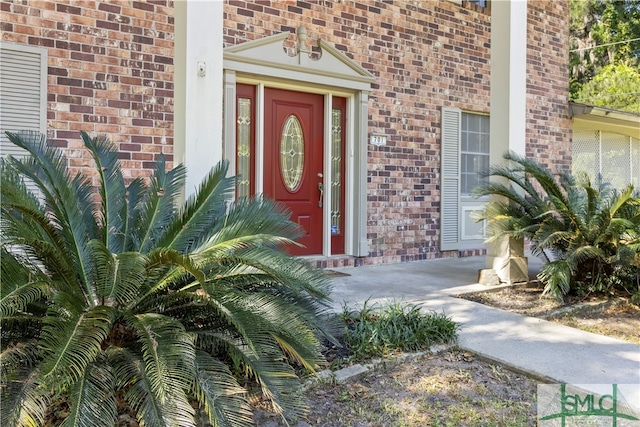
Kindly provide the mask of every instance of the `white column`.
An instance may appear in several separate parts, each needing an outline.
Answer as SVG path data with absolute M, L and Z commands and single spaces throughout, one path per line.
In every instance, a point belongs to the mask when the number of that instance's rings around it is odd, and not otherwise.
M 223 93 L 223 2 L 214 0 L 176 1 L 175 6 L 175 92 L 174 125 L 174 146 L 176 163 L 183 163 L 187 167 L 186 194 L 192 194 L 208 171 L 223 157 L 222 123 Z
M 237 126 L 236 117 L 237 113 L 236 108 L 236 72 L 229 70 L 224 70 L 224 101 L 223 105 L 226 104 L 224 111 L 223 124 L 223 131 L 224 145 L 223 152 L 225 157 L 229 162 L 229 175 L 234 176 L 237 174 L 236 154 L 236 134 Z
M 331 92 L 324 95 L 324 145 L 323 160 L 324 166 L 322 184 L 324 186 L 323 205 L 322 209 L 323 215 L 323 247 L 322 252 L 324 256 L 331 256 L 331 220 L 332 198 L 332 175 L 333 177 L 332 164 L 333 135 L 332 130 L 332 109 L 333 101 Z
M 355 183 L 354 193 L 353 218 L 355 222 L 353 229 L 355 242 L 353 255 L 359 257 L 366 257 L 369 253 L 369 248 L 367 236 L 367 164 L 368 142 L 368 93 L 363 91 L 357 94 L 354 101 L 360 105 L 356 107 L 357 114 L 355 126 L 355 145 L 354 181 Z
M 491 146 L 490 157 L 491 164 L 498 164 L 506 161 L 502 157 L 504 153 L 510 150 L 525 156 L 526 128 L 526 77 L 527 29 L 527 0 L 510 0 L 508 1 L 495 1 L 491 3 L 491 113 L 490 121 L 491 131 L 490 142 Z M 514 283 L 528 280 L 528 267 L 522 240 L 503 238 L 489 245 L 487 260 L 487 268 L 495 270 L 501 282 Z

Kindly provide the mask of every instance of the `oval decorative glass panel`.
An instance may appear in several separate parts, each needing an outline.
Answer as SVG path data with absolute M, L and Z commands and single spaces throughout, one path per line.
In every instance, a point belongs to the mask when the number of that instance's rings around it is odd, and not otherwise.
M 286 119 L 281 137 L 280 156 L 281 170 L 283 181 L 288 190 L 292 192 L 296 191 L 301 183 L 303 174 L 304 158 L 304 139 L 300 122 L 296 116 L 291 115 Z

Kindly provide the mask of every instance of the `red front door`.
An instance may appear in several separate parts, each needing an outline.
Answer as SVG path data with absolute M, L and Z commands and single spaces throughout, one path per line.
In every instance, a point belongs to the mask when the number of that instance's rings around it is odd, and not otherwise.
M 296 255 L 322 254 L 323 218 L 323 147 L 324 99 L 322 95 L 275 89 L 265 88 L 264 165 L 264 194 L 288 206 L 292 213 L 292 220 L 304 228 L 305 235 L 297 241 L 305 247 L 290 249 L 290 253 Z

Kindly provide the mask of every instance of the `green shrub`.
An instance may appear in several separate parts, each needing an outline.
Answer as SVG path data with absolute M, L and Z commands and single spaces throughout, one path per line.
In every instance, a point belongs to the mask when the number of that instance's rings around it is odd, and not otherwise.
M 226 162 L 213 168 L 193 196 L 178 204 L 186 173 L 181 165 L 167 172 L 162 157 L 149 180 L 135 179 L 126 187 L 116 150 L 105 138 L 81 136 L 95 163 L 95 188 L 86 176 L 69 174 L 67 159 L 57 150 L 48 146 L 43 134 L 7 134 L 11 141 L 31 154 L 25 159 L 0 160 L 1 199 L 0 246 L 2 282 L 0 296 L 1 332 L 1 425 L 114 426 L 121 411 L 134 415 L 142 426 L 194 426 L 205 420 L 217 426 L 253 426 L 246 391 L 231 371 L 257 384 L 276 412 L 292 417 L 304 414 L 305 402 L 291 361 L 311 369 L 322 362 L 320 337 L 325 331 L 324 314 L 328 309 L 329 282 L 323 272 L 279 250 L 301 234 L 284 208 L 264 199 L 231 201 L 236 180 L 227 176 Z M 40 196 L 33 195 L 23 183 L 28 180 L 38 188 Z M 69 410 L 55 410 L 62 401 Z
M 640 199 L 631 185 L 620 191 L 616 191 L 601 183 L 594 185 L 585 177 L 577 180 L 572 175 L 564 174 L 554 177 L 548 170 L 531 160 L 510 152 L 503 157 L 510 162 L 510 166 L 493 166 L 489 172 L 490 176 L 506 179 L 507 183 L 489 182 L 475 193 L 480 196 L 502 196 L 502 200 L 488 203 L 480 217 L 488 220 L 490 239 L 497 239 L 505 235 L 530 240 L 533 253 L 546 261 L 538 277 L 545 286 L 545 291 L 561 299 L 569 293 L 580 295 L 596 292 L 608 294 L 621 291 L 631 294 L 640 290 Z
M 442 343 L 449 343 L 456 340 L 458 325 L 443 314 L 432 313 L 424 313 L 419 306 L 394 302 L 381 306 L 369 305 L 367 300 L 362 308 L 356 311 L 349 310 L 345 305 L 343 309 L 342 317 L 347 326 L 344 338 L 345 342 L 350 348 L 357 360 L 373 357 L 385 357 L 397 351 L 413 351 L 426 350 L 432 345 Z

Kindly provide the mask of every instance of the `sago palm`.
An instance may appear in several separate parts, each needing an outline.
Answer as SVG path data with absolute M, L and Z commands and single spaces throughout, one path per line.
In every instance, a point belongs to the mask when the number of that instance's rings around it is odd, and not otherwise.
M 596 291 L 609 292 L 618 287 L 632 291 L 629 286 L 638 280 L 638 262 L 640 227 L 640 198 L 634 195 L 632 185 L 619 192 L 612 190 L 605 184 L 594 185 L 587 179 L 576 180 L 570 174 L 561 174 L 555 177 L 546 168 L 531 160 L 514 153 L 508 153 L 504 157 L 510 164 L 491 167 L 488 175 L 503 179 L 490 182 L 477 190 L 476 194 L 481 196 L 494 195 L 502 198 L 487 204 L 482 215 L 488 222 L 492 240 L 505 235 L 517 238 L 528 238 L 531 243 L 532 252 L 544 258 L 546 262 L 538 277 L 545 285 L 545 290 L 559 298 L 571 291 L 586 292 Z
M 0 164 L 1 194 L 1 363 L 2 425 L 41 425 L 52 417 L 51 406 L 65 404 L 64 426 L 113 426 L 123 408 L 146 426 L 192 426 L 204 422 L 227 427 L 253 424 L 244 382 L 257 384 L 262 393 L 283 416 L 303 414 L 305 407 L 294 365 L 313 370 L 321 361 L 319 336 L 327 332 L 323 321 L 328 299 L 329 285 L 323 273 L 282 252 L 284 245 L 293 244 L 300 231 L 284 209 L 265 199 L 231 201 L 235 179 L 226 177 L 228 165 L 221 163 L 211 170 L 193 196 L 178 204 L 186 172 L 181 165 L 167 172 L 162 158 L 148 180 L 136 179 L 126 186 L 115 149 L 104 137 L 81 136 L 96 165 L 93 177 L 69 174 L 66 158 L 56 149 L 49 147 L 44 136 L 33 133 L 7 134 L 10 140 L 31 155 L 22 159 L 10 158 Z M 30 192 L 24 182 L 36 187 L 38 194 Z

